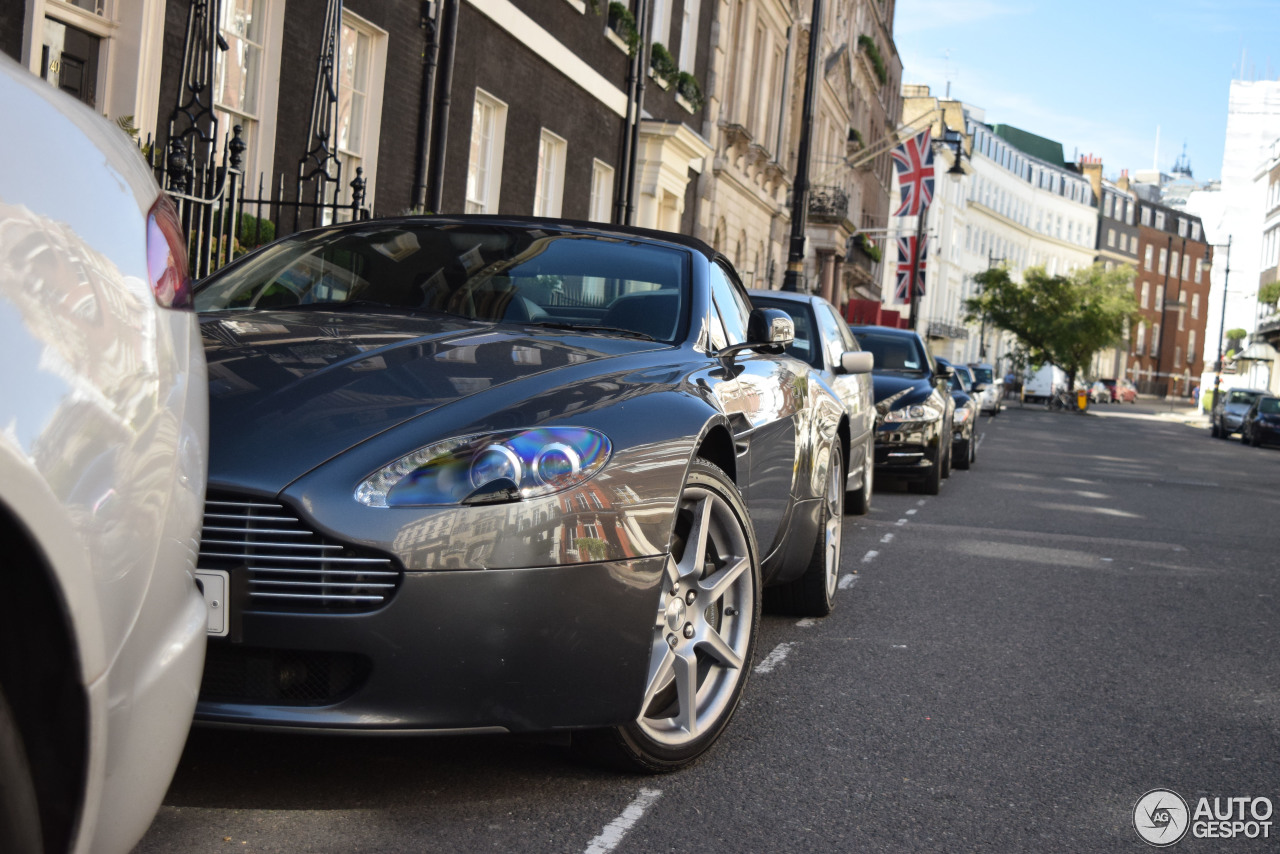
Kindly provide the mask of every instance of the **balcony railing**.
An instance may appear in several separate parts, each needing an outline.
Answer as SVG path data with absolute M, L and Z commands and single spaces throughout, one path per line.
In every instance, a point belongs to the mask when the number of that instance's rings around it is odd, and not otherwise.
M 848 194 L 841 188 L 818 186 L 811 189 L 809 199 L 809 215 L 837 219 L 847 219 L 849 204 Z

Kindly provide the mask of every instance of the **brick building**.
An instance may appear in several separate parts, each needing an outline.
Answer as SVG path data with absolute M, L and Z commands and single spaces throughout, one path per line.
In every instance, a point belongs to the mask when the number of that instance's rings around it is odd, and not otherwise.
M 1204 368 L 1202 357 L 1208 312 L 1209 270 L 1212 258 L 1200 219 L 1183 211 L 1139 197 L 1137 202 L 1138 262 L 1134 285 L 1142 320 L 1131 333 L 1128 374 L 1142 392 L 1166 396 L 1189 397 Z

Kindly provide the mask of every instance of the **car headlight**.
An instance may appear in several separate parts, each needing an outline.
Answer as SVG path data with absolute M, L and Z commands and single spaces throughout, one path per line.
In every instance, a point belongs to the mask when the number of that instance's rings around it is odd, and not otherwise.
M 962 426 L 970 418 L 971 410 L 967 407 L 958 407 L 955 411 L 953 421 L 955 426 Z
M 942 413 L 935 409 L 919 404 L 915 404 L 891 411 L 884 415 L 883 419 L 884 423 L 907 422 L 917 422 L 922 421 L 926 422 L 938 420 Z
M 601 470 L 611 454 L 611 443 L 605 435 L 592 429 L 555 427 L 462 436 L 425 446 L 379 469 L 360 483 L 353 497 L 368 507 L 428 506 L 509 501 L 538 497 L 566 490 L 588 480 Z

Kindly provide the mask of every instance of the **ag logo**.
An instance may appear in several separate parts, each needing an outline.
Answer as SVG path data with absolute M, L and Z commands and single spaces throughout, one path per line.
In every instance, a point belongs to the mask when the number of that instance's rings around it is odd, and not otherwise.
M 1180 841 L 1188 830 L 1190 817 L 1186 802 L 1174 791 L 1163 789 L 1153 789 L 1144 794 L 1135 804 L 1133 816 L 1134 827 L 1140 837 L 1147 843 L 1157 847 L 1170 846 Z

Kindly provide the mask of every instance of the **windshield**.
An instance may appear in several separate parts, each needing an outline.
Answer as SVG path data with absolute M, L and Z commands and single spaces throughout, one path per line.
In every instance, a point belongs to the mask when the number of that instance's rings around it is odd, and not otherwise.
M 1237 391 L 1232 391 L 1227 401 L 1229 404 L 1242 404 L 1249 407 L 1258 396 L 1257 392 Z
M 198 285 L 194 306 L 201 312 L 226 310 L 305 309 L 442 313 L 470 319 L 598 330 L 618 329 L 669 343 L 676 340 L 687 321 L 689 298 L 688 252 L 609 236 L 559 233 L 537 228 L 504 225 L 396 224 L 372 223 L 356 228 L 336 228 L 304 234 L 277 243 Z
M 969 367 L 975 379 L 975 382 L 984 384 L 991 385 L 993 381 L 993 373 L 991 367 L 973 366 Z
M 870 332 L 854 332 L 855 336 L 863 350 L 871 352 L 874 358 L 874 373 L 900 373 L 923 374 L 929 369 L 928 359 L 914 336 L 901 336 Z

